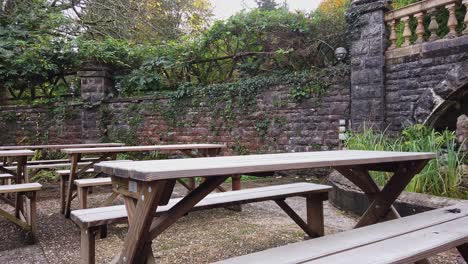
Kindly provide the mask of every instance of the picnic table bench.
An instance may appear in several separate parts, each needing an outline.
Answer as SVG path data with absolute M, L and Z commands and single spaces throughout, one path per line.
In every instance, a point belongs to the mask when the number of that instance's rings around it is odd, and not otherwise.
M 308 183 L 294 183 L 289 184 L 240 190 L 232 192 L 214 193 L 209 194 L 205 198 L 195 205 L 191 211 L 236 205 L 273 200 L 299 225 L 309 237 L 316 237 L 324 235 L 323 209 L 323 201 L 327 200 L 329 191 L 332 190 L 330 186 Z M 85 264 L 90 264 L 95 263 L 95 237 L 98 230 L 102 230 L 102 226 L 121 222 L 125 222 L 129 219 L 124 205 L 112 206 L 71 211 L 71 219 L 81 228 L 81 263 Z M 300 196 L 306 198 L 307 218 L 305 222 L 285 201 L 285 198 Z M 160 216 L 168 211 L 183 199 L 181 198 L 174 198 L 169 200 L 167 205 L 158 207 L 153 216 Z
M 74 181 L 78 179 L 95 164 L 103 161 L 107 159 L 115 159 L 117 154 L 121 153 L 142 152 L 156 151 L 163 152 L 181 152 L 188 156 L 192 157 L 203 156 L 214 156 L 220 153 L 220 151 L 226 147 L 225 145 L 217 144 L 175 144 L 173 145 L 160 145 L 138 146 L 105 147 L 85 148 L 74 148 L 62 149 L 61 152 L 68 154 L 71 164 L 70 173 L 67 180 L 65 196 L 61 197 L 61 204 L 63 204 L 61 211 L 67 219 L 69 218 L 71 210 L 71 202 L 77 195 L 73 193 L 76 187 Z M 96 159 L 92 160 L 89 164 L 79 169 L 78 164 L 84 155 L 99 155 Z M 240 179 L 233 178 L 233 188 L 240 188 Z M 187 185 L 182 181 L 178 181 L 188 188 L 194 188 L 195 181 L 192 181 L 193 184 Z M 193 154 L 194 150 L 199 153 Z
M 295 243 L 217 262 L 217 264 L 246 264 L 250 263 L 263 264 L 309 263 L 314 264 L 352 264 L 356 263 L 365 264 L 414 263 L 438 253 L 457 247 L 463 258 L 468 262 L 468 203 L 464 202 L 453 206 L 376 224 L 323 237 L 312 240 Z
M 231 175 L 325 167 L 331 167 L 336 169 L 363 190 L 371 202 L 368 209 L 360 219 L 356 227 L 361 227 L 374 224 L 384 217 L 399 218 L 399 213 L 391 206 L 414 176 L 421 171 L 429 160 L 435 158 L 435 153 L 415 153 L 372 151 L 325 151 L 321 152 L 289 153 L 256 155 L 201 158 L 174 160 L 140 161 L 121 163 L 100 163 L 95 165 L 95 170 L 111 176 L 114 189 L 123 195 L 129 222 L 129 230 L 125 238 L 123 247 L 121 252 L 115 256 L 113 263 L 140 263 L 153 262 L 154 258 L 151 247 L 152 241 L 181 217 L 188 212 Z M 205 181 L 194 190 L 169 209 L 166 213 L 155 219 L 154 214 L 158 207 L 169 203 L 176 179 L 199 176 L 207 177 Z M 371 170 L 393 172 L 393 175 L 381 190 L 368 174 Z
M 53 145 L 49 144 L 41 145 L 20 145 L 4 146 L 0 146 L 0 151 L 5 150 L 47 150 L 45 149 L 54 150 L 58 150 L 66 148 L 84 148 L 105 147 L 116 147 L 125 145 L 122 143 L 86 143 L 84 144 L 59 144 Z

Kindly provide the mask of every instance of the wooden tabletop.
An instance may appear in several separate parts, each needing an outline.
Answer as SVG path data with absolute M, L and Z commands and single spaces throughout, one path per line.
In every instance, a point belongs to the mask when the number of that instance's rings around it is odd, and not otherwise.
M 87 144 L 72 144 L 50 145 L 29 145 L 7 146 L 0 146 L 0 150 L 23 150 L 28 149 L 32 150 L 49 149 L 54 149 L 75 148 L 85 148 L 106 147 L 117 147 L 124 146 L 124 144 L 120 143 L 89 143 Z
M 383 163 L 433 159 L 437 156 L 433 153 L 386 152 L 382 151 L 364 151 L 347 150 L 343 151 L 328 151 L 274 154 L 235 156 L 214 157 L 170 160 L 159 160 L 124 162 L 111 162 L 113 163 L 102 162 L 95 165 L 95 170 L 101 172 L 119 177 L 128 178 L 145 181 L 152 181 L 156 180 L 187 177 L 208 176 L 226 175 L 273 171 L 324 167 L 328 167 Z
M 0 151 L 0 157 L 13 157 L 28 156 L 32 156 L 34 155 L 34 151 L 28 150 L 6 150 L 4 151 Z
M 69 148 L 60 150 L 64 153 L 71 154 L 85 154 L 108 153 L 113 153 L 136 152 L 151 151 L 174 150 L 181 150 L 204 149 L 215 149 L 226 148 L 226 146 L 221 144 L 176 144 L 172 145 L 161 145 L 139 146 L 133 146 L 113 147 L 91 148 Z

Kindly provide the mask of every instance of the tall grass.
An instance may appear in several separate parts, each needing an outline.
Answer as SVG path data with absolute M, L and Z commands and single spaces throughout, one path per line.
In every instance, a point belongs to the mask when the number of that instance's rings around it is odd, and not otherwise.
M 464 159 L 464 154 L 459 150 L 457 146 L 455 133 L 450 131 L 439 132 L 421 125 L 415 125 L 404 130 L 398 138 L 394 138 L 387 135 L 386 131 L 380 132 L 368 127 L 363 129 L 362 133 L 351 133 L 346 142 L 347 149 L 366 150 L 379 150 L 394 151 L 417 152 L 433 152 L 437 153 L 437 159 L 429 161 L 425 168 L 411 181 L 406 190 L 412 192 L 426 193 L 434 195 L 461 198 L 468 198 L 468 191 L 460 186 L 461 180 L 463 176 L 462 166 Z M 392 175 L 390 173 L 372 172 L 373 177 L 379 185 L 384 185 Z

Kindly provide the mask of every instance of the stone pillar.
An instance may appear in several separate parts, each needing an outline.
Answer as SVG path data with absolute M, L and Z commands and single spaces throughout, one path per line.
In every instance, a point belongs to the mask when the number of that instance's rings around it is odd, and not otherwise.
M 385 52 L 387 44 L 387 34 L 384 19 L 384 14 L 389 8 L 389 3 L 384 0 L 358 0 L 353 2 L 347 13 L 347 17 L 351 64 L 351 129 L 360 129 L 364 123 L 371 125 L 379 129 L 384 128 L 385 116 L 385 91 L 384 82 Z
M 112 93 L 114 89 L 114 84 L 110 68 L 99 64 L 86 64 L 78 74 L 81 80 L 81 98 L 84 104 L 84 106 L 81 114 L 82 132 L 82 143 L 96 143 L 101 142 L 103 136 L 101 124 L 101 113 L 100 109 L 103 101 L 112 97 Z

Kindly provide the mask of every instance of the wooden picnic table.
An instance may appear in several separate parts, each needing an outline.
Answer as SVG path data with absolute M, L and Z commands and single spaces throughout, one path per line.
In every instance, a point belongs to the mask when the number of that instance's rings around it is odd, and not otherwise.
M 399 213 L 391 206 L 414 176 L 422 170 L 427 162 L 435 157 L 435 153 L 419 153 L 364 151 L 325 151 L 321 152 L 312 152 L 220 157 L 200 158 L 177 160 L 170 160 L 100 163 L 95 165 L 95 170 L 112 176 L 113 188 L 118 192 L 123 195 L 128 216 L 129 230 L 124 242 L 123 248 L 112 263 L 154 263 L 151 247 L 152 240 L 154 239 L 181 217 L 187 213 L 200 201 L 231 175 L 264 172 L 325 167 L 331 167 L 337 170 L 363 190 L 371 202 L 369 207 L 359 221 L 356 227 L 377 223 L 382 218 L 386 216 L 398 219 Z M 207 180 L 170 209 L 166 214 L 154 219 L 154 213 L 159 205 L 168 204 L 176 178 L 196 177 L 201 175 L 205 176 Z M 380 171 L 393 172 L 393 176 L 381 190 L 370 176 L 369 171 Z
M 90 168 L 95 164 L 110 158 L 115 160 L 117 154 L 122 153 L 155 151 L 166 152 L 173 152 L 178 151 L 183 153 L 188 156 L 192 157 L 201 156 L 206 157 L 218 155 L 222 149 L 226 148 L 226 146 L 221 144 L 175 144 L 171 145 L 160 145 L 138 146 L 105 147 L 87 148 L 70 148 L 60 150 L 64 153 L 68 154 L 71 163 L 70 172 L 68 179 L 68 184 L 66 187 L 66 195 L 64 201 L 64 207 L 62 213 L 69 219 L 71 202 L 75 196 L 73 193 L 75 185 L 74 186 L 74 181 L 82 176 Z M 87 165 L 78 169 L 78 163 L 81 159 L 83 155 L 98 155 L 99 157 L 93 160 Z M 240 188 L 240 179 L 233 178 L 233 188 Z M 188 185 L 185 187 L 195 188 L 193 180 L 188 187 Z M 191 152 L 195 150 L 199 151 L 196 155 Z
M 0 164 L 0 172 L 9 174 L 13 175 L 16 183 L 28 182 L 29 180 L 26 172 L 27 158 L 34 155 L 34 151 L 28 150 L 3 150 L 5 151 L 0 150 L 0 158 L 10 158 L 16 160 L 16 171 L 6 168 L 5 164 Z
M 29 181 L 27 174 L 27 157 L 34 155 L 34 151 L 28 150 L 5 150 L 0 152 L 0 158 L 10 158 L 16 160 L 16 171 L 9 169 L 5 168 L 4 164 L 0 164 L 0 172 L 9 174 L 13 175 L 13 177 L 15 184 L 28 183 Z M 24 204 L 24 199 L 23 195 L 16 195 L 14 202 L 10 202 L 9 197 L 0 196 L 0 199 L 15 207 L 15 215 L 18 219 L 20 215 L 26 215 Z

